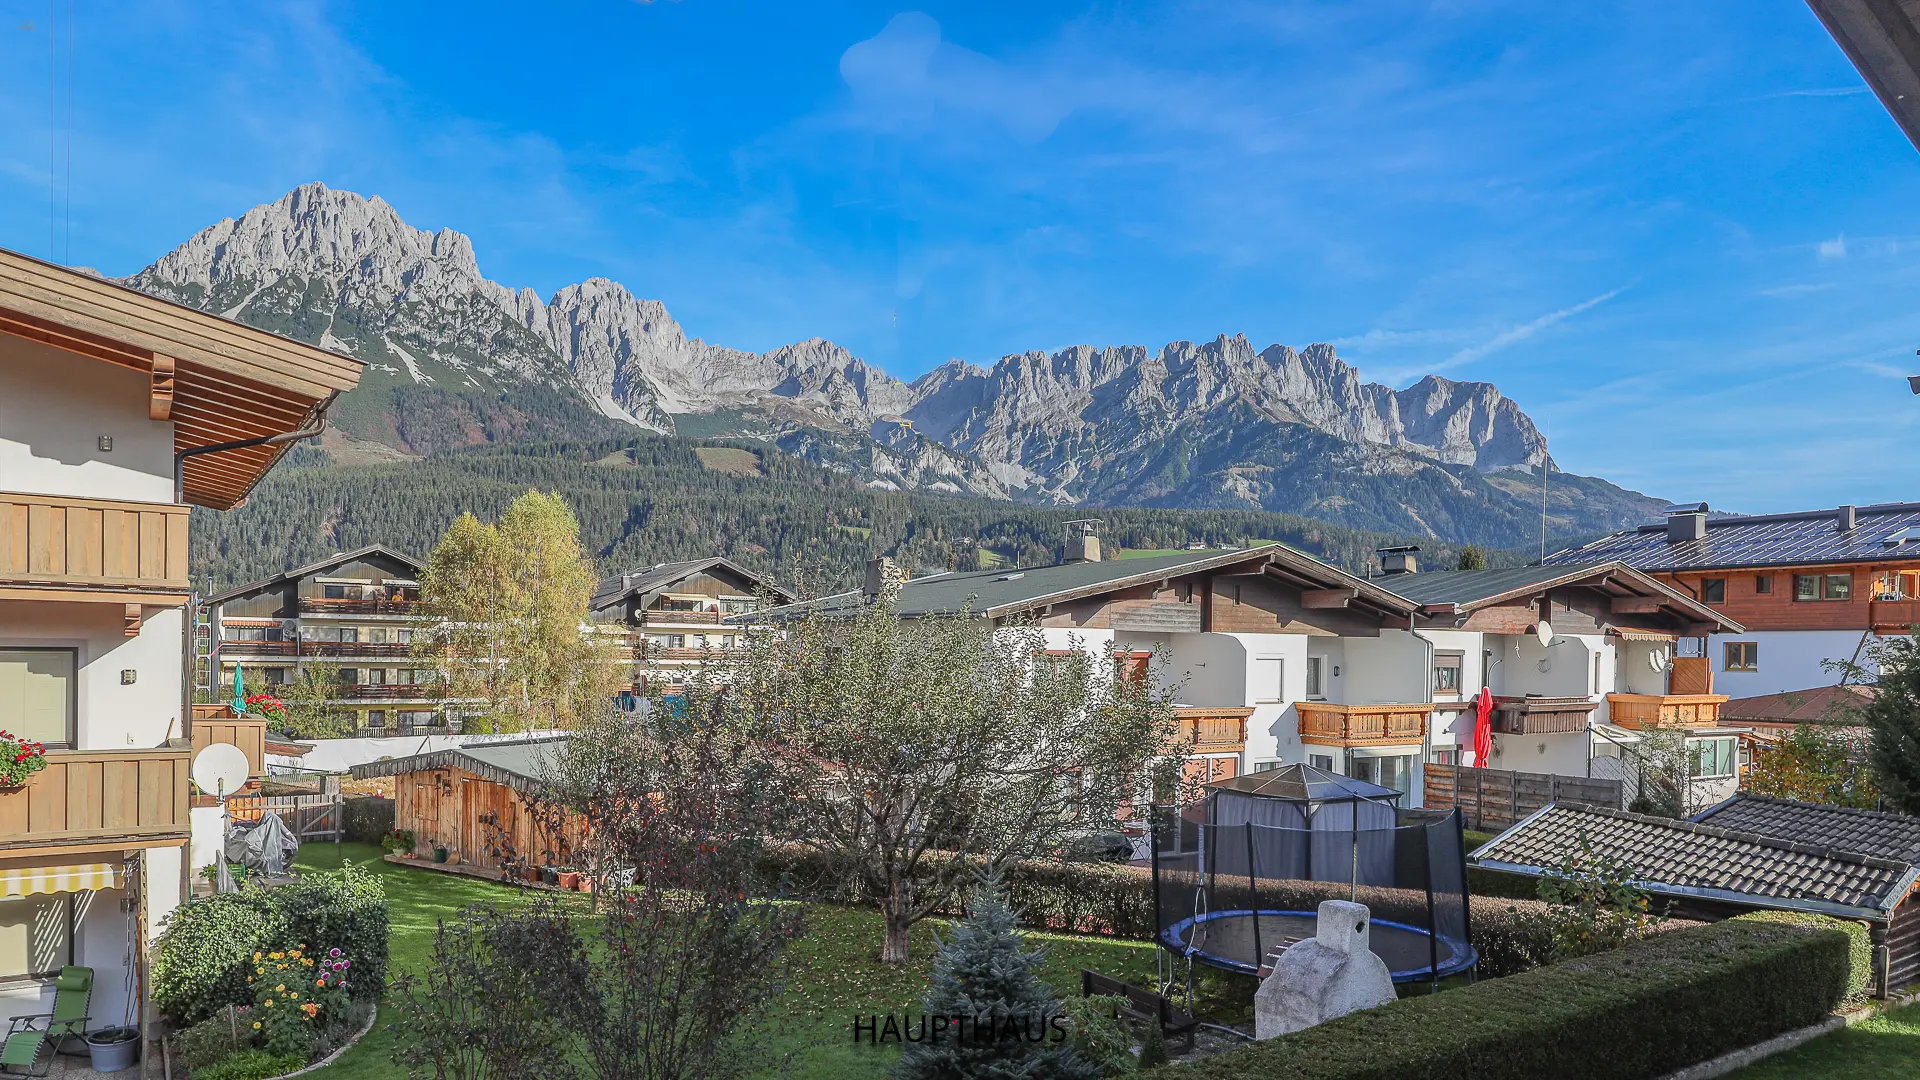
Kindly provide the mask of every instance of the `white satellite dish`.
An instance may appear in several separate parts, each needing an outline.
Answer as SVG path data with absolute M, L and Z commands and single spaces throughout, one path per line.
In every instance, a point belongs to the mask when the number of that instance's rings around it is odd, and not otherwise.
M 1668 663 L 1667 654 L 1665 648 L 1658 648 L 1651 651 L 1647 657 L 1647 662 L 1650 669 L 1657 673 L 1665 670 Z
M 190 775 L 202 792 L 224 798 L 238 792 L 249 781 L 250 769 L 245 753 L 235 745 L 217 742 L 207 746 L 194 756 Z
M 1554 637 L 1554 632 L 1550 623 L 1543 618 L 1534 628 L 1535 635 L 1540 644 L 1544 647 L 1550 646 Z

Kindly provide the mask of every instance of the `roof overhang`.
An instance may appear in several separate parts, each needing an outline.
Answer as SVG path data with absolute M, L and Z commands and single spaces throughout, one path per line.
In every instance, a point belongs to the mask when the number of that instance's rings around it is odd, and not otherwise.
M 1630 602 L 1621 606 L 1650 607 L 1651 611 L 1635 612 L 1641 614 L 1665 614 L 1687 625 L 1688 637 L 1707 633 L 1742 633 L 1746 628 L 1709 606 L 1623 562 L 1610 561 L 1601 564 L 1570 567 L 1567 573 L 1544 581 L 1535 582 L 1463 603 L 1443 603 L 1423 605 L 1420 609 L 1422 615 L 1436 617 L 1466 614 L 1479 609 L 1544 594 L 1555 589 L 1578 587 L 1595 589 L 1613 600 Z M 1642 606 L 1631 601 L 1651 601 Z
M 357 386 L 362 366 L 359 361 L 151 296 L 93 276 L 0 248 L 0 332 L 145 374 L 150 378 L 150 418 L 174 423 L 174 452 L 298 431 L 312 423 L 336 395 Z M 184 462 L 183 495 L 186 501 L 224 511 L 239 503 L 288 447 L 284 444 L 247 447 L 191 457 Z
M 1211 574 L 1236 574 L 1258 576 L 1286 583 L 1303 590 L 1340 590 L 1352 593 L 1342 605 L 1371 611 L 1378 615 L 1411 618 L 1418 606 L 1401 596 L 1281 544 L 1270 545 L 1215 555 L 1170 567 L 1161 567 L 1126 577 L 1048 593 L 988 608 L 980 613 L 993 618 L 1022 614 L 1050 606 L 1146 585 Z
M 1808 0 L 1809 5 L 1911 142 L 1920 148 L 1920 7 L 1897 0 Z

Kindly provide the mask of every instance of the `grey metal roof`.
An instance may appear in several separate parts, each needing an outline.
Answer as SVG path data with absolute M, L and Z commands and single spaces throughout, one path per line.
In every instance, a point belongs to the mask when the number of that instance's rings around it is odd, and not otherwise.
M 1856 508 L 1855 529 L 1842 532 L 1833 509 L 1784 514 L 1707 517 L 1704 539 L 1669 544 L 1665 523 L 1617 533 L 1547 557 L 1548 564 L 1618 560 L 1644 570 L 1706 569 L 1810 565 L 1920 559 L 1920 539 L 1888 544 L 1907 529 L 1920 527 L 1920 503 L 1889 503 Z
M 1693 621 L 1718 625 L 1733 633 L 1744 629 L 1724 615 L 1675 588 L 1615 559 L 1498 569 L 1441 571 L 1383 576 L 1371 580 L 1427 608 L 1453 607 L 1461 612 L 1538 592 L 1549 587 L 1569 586 L 1604 579 L 1639 596 L 1656 597 Z
M 1596 854 L 1617 857 L 1632 867 L 1640 885 L 1657 896 L 1711 900 L 1758 908 L 1798 910 L 1885 921 L 1920 874 L 1911 863 L 1823 845 L 1573 803 L 1556 802 L 1529 816 L 1472 853 L 1470 861 L 1483 866 L 1536 876 L 1579 852 L 1583 837 Z
M 595 610 L 600 610 L 634 593 L 660 589 L 701 573 L 720 568 L 751 584 L 752 588 L 770 590 L 777 599 L 790 601 L 795 597 L 787 590 L 723 557 L 662 563 L 640 570 L 601 579 L 597 584 L 589 606 Z
M 1920 818 L 1897 813 L 1825 805 L 1751 795 L 1743 792 L 1694 816 L 1694 822 L 1806 844 L 1821 844 L 1876 857 L 1920 865 Z
M 1376 582 L 1364 580 L 1280 543 L 1227 552 L 1188 552 L 1129 559 L 1067 563 L 1033 568 L 941 573 L 904 582 L 895 609 L 904 617 L 952 614 L 966 609 L 980 615 L 997 615 L 1096 594 L 1132 584 L 1264 560 L 1326 588 L 1353 588 L 1366 603 L 1407 614 L 1415 605 Z M 783 612 L 796 615 L 815 610 L 835 615 L 857 609 L 866 599 L 855 590 L 793 605 Z
M 456 768 L 520 790 L 535 790 L 540 786 L 542 778 L 557 762 L 557 754 L 569 736 L 549 736 L 520 740 L 472 744 L 398 758 L 390 758 L 352 766 L 351 773 L 357 779 L 398 775 L 444 768 Z
M 409 567 L 416 576 L 424 571 L 426 565 L 422 560 L 377 543 L 333 555 L 264 579 L 236 586 L 206 599 L 203 603 L 212 604 L 260 590 L 277 583 L 296 579 L 375 554 L 387 556 Z
M 1394 801 L 1402 796 L 1398 790 L 1333 773 L 1295 762 L 1275 769 L 1239 775 L 1205 786 L 1209 789 L 1292 802 L 1346 802 L 1364 800 Z

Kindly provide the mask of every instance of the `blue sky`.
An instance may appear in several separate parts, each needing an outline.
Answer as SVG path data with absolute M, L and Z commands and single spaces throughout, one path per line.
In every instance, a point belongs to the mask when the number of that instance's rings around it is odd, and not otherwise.
M 1331 341 L 1370 378 L 1402 386 L 1427 372 L 1495 382 L 1545 426 L 1560 464 L 1660 495 L 1749 512 L 1919 498 L 1920 405 L 1899 379 L 1920 365 L 1920 159 L 1801 1 L 1240 3 L 831 5 L 684 2 L 460 6 L 186 2 L 140 6 L 53 0 L 75 31 L 55 82 L 65 150 L 50 166 L 48 2 L 0 1 L 0 245 L 124 275 L 198 230 L 309 180 L 385 197 L 415 226 L 470 233 L 487 276 L 543 292 L 597 274 L 662 300 L 693 336 L 753 350 L 822 335 L 906 378 L 954 356 L 987 365 L 1008 351 L 1247 334 L 1256 344 Z

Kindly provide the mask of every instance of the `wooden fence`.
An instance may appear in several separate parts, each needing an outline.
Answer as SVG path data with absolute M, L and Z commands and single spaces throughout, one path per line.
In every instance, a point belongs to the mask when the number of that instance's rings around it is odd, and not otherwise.
M 336 793 L 326 794 L 274 796 L 240 796 L 227 799 L 227 809 L 233 821 L 254 821 L 269 812 L 276 813 L 299 840 L 341 840 L 344 834 L 344 811 L 342 794 Z
M 1620 809 L 1623 805 L 1623 783 L 1617 779 L 1574 777 L 1430 763 L 1425 765 L 1424 806 L 1435 809 L 1460 808 L 1467 828 L 1485 833 L 1503 830 L 1550 803 L 1561 800 L 1576 801 Z

